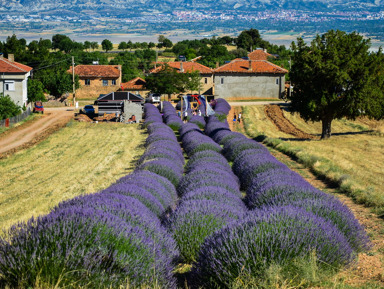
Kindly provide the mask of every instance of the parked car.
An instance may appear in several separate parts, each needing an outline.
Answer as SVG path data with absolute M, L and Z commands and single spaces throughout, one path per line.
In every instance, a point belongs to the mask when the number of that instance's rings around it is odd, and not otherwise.
M 41 101 L 36 101 L 34 104 L 33 112 L 36 113 L 42 113 L 42 114 L 44 113 L 44 109 L 43 105 Z
M 148 95 L 148 96 L 145 100 L 146 103 L 160 103 L 161 99 L 161 94 L 156 93 L 152 93 Z
M 93 106 L 91 105 L 85 105 L 81 112 L 87 115 L 91 115 L 91 116 L 95 114 L 95 110 Z

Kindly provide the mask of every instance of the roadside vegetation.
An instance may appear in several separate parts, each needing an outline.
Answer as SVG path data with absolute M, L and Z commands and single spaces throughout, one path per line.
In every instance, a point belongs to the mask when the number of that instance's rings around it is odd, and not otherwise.
M 321 124 L 317 122 L 306 122 L 297 114 L 292 114 L 288 111 L 284 111 L 285 117 L 298 128 L 308 133 L 316 135 L 317 139 L 313 140 L 299 139 L 280 131 L 267 117 L 264 110 L 264 106 L 249 106 L 243 107 L 245 131 L 248 135 L 296 159 L 313 170 L 316 174 L 325 178 L 338 187 L 340 191 L 348 194 L 357 202 L 373 208 L 379 214 L 384 213 L 384 197 L 382 185 L 384 181 L 384 158 L 383 151 L 384 145 L 382 132 L 384 125 L 384 121 L 371 121 L 367 119 L 359 119 L 353 122 L 343 119 L 334 121 L 332 138 L 320 141 Z
M 25 221 L 31 217 L 47 213 L 61 201 L 85 194 L 93 193 L 105 188 L 122 176 L 134 170 L 134 161 L 142 154 L 144 149 L 142 146 L 145 136 L 137 125 L 128 125 L 98 123 L 100 124 L 70 122 L 67 127 L 54 134 L 46 140 L 36 146 L 18 153 L 8 158 L 0 160 L 0 227 L 4 229 L 20 221 Z

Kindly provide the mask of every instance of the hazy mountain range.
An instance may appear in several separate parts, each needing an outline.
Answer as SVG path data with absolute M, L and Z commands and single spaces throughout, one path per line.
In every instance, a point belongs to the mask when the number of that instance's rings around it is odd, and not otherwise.
M 202 9 L 219 10 L 226 9 L 243 11 L 273 9 L 321 10 L 328 11 L 334 10 L 338 11 L 363 10 L 384 10 L 384 0 L 357 0 L 353 1 L 335 0 L 241 0 L 217 0 L 213 1 L 201 0 L 70 0 L 0 0 L 0 11 L 4 12 L 9 11 L 32 12 L 32 11 L 49 12 L 56 10 L 66 10 L 79 12 L 106 11 L 110 9 L 116 9 L 127 10 L 138 9 L 143 12 L 148 11 L 168 12 L 174 10 L 198 10 Z

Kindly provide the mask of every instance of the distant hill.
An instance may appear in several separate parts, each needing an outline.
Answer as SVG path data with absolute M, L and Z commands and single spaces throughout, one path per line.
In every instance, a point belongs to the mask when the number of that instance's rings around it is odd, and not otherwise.
M 319 10 L 327 11 L 332 10 L 342 11 L 347 10 L 365 9 L 370 10 L 378 10 L 384 8 L 384 0 L 356 0 L 352 1 L 336 0 L 218 0 L 214 1 L 198 0 L 92 0 L 28 0 L 0 0 L 0 11 L 18 11 L 23 12 L 30 11 L 52 12 L 55 10 L 66 10 L 79 12 L 86 11 L 108 11 L 113 14 L 115 10 L 126 11 L 134 9 L 139 9 L 136 11 L 151 11 L 155 10 L 160 12 L 171 11 L 177 9 L 190 10 L 195 9 L 199 10 L 204 9 L 214 10 L 229 9 L 243 11 L 273 9 Z

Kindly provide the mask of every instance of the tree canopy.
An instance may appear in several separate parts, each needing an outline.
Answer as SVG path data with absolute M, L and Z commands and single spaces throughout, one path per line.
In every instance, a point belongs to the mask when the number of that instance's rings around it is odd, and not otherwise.
M 5 95 L 4 97 L 3 93 L 0 93 L 0 118 L 1 120 L 15 116 L 21 113 L 21 107 L 14 103 L 11 99 L 9 95 Z
M 102 49 L 106 51 L 106 52 L 111 50 L 113 49 L 113 45 L 111 41 L 107 39 L 104 39 L 101 44 L 102 45 Z
M 174 69 L 166 65 L 161 71 L 157 73 L 153 73 L 147 76 L 146 80 L 146 84 L 147 88 L 153 92 L 162 94 L 166 94 L 170 95 L 176 93 L 183 93 L 189 91 L 199 90 L 200 86 L 200 76 L 198 70 L 190 73 L 179 73 Z
M 293 57 L 293 63 L 290 74 L 291 81 L 294 89 L 290 98 L 292 110 L 298 112 L 307 121 L 322 121 L 322 139 L 331 137 L 331 124 L 333 120 L 343 118 L 354 119 L 363 115 L 379 119 L 384 116 L 384 69 L 382 64 L 384 59 L 381 49 L 376 53 L 369 52 L 370 42 L 355 32 L 349 34 L 339 31 L 331 30 L 321 36 L 317 35 L 308 47 L 302 38 L 298 38 L 297 44 L 292 43 Z

